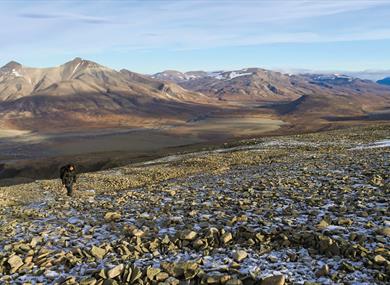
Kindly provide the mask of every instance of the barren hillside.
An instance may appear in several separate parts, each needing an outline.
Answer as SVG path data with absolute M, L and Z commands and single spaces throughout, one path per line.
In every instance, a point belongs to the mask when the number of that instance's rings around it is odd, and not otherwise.
M 374 126 L 307 135 L 289 136 L 246 141 L 214 151 L 171 156 L 145 163 L 80 175 L 78 180 L 75 199 L 67 198 L 59 180 L 44 180 L 17 186 L 0 188 L 0 284 L 142 284 L 163 282 L 167 284 L 191 283 L 218 284 L 389 284 L 388 269 L 390 258 L 388 248 L 390 231 L 388 206 L 389 202 L 389 126 Z

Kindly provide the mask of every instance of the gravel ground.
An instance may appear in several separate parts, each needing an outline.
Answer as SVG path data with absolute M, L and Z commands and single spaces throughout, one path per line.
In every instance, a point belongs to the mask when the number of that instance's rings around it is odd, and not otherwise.
M 0 231 L 0 284 L 227 284 L 388 284 L 390 280 L 390 236 L 389 198 L 390 165 L 390 126 L 358 128 L 313 134 L 244 141 L 218 150 L 174 156 L 141 164 L 81 175 L 78 184 L 77 195 L 72 199 L 65 196 L 58 180 L 37 181 L 29 184 L 1 188 Z

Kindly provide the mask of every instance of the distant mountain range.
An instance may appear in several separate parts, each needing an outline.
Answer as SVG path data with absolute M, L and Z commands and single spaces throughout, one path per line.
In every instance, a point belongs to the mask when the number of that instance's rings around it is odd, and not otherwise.
M 390 85 L 390 77 L 387 77 L 383 79 L 377 81 L 378 84 L 386 85 Z
M 368 71 L 352 72 L 342 72 L 350 76 L 357 77 L 362 79 L 366 79 L 374 81 L 376 81 L 386 77 L 390 76 L 390 70 L 379 70 L 377 71 L 373 70 L 366 70 Z
M 253 101 L 253 100 L 264 101 L 287 101 L 299 98 L 301 95 L 293 84 L 294 80 L 287 75 L 275 72 L 257 68 L 249 68 L 235 71 L 220 71 L 207 73 L 202 71 L 182 73 L 174 71 L 167 71 L 153 75 L 152 78 L 174 82 L 185 88 L 196 92 L 200 92 L 212 97 L 216 97 L 220 100 Z
M 277 108 L 285 114 L 294 114 L 298 117 L 318 115 L 318 117 L 330 115 L 360 116 L 375 110 L 380 109 L 384 106 L 390 106 L 390 89 L 369 80 L 365 80 L 341 74 L 287 74 L 256 68 L 247 68 L 242 70 L 228 71 L 206 72 L 200 71 L 183 73 L 176 71 L 166 71 L 152 75 L 152 78 L 174 82 L 187 89 L 226 101 L 238 101 L 242 102 L 249 101 L 282 103 L 287 102 L 293 102 L 290 104 L 283 104 Z
M 288 69 L 278 69 L 276 70 L 283 73 L 300 74 L 308 74 L 306 73 L 315 74 L 323 74 L 327 75 L 336 74 L 342 74 L 353 77 L 369 80 L 376 81 L 386 77 L 390 77 L 390 69 L 388 70 L 369 70 L 357 71 L 339 70 L 335 70 L 331 71 L 327 70 L 321 70 L 301 69 L 297 69 L 292 68 Z
M 302 120 L 322 119 L 333 116 L 362 116 L 390 108 L 390 87 L 367 80 L 341 74 L 289 74 L 257 68 L 248 68 L 239 70 L 208 72 L 202 71 L 182 72 L 171 70 L 147 76 L 124 69 L 117 71 L 88 60 L 77 58 L 57 67 L 47 68 L 36 68 L 26 67 L 16 62 L 11 62 L 0 68 L 0 116 L 3 127 L 11 127 L 38 130 L 57 130 L 61 128 L 84 127 L 153 127 L 179 123 L 215 113 L 221 114 L 227 110 L 249 110 L 253 113 L 272 112 L 274 116 L 287 120 L 300 118 Z

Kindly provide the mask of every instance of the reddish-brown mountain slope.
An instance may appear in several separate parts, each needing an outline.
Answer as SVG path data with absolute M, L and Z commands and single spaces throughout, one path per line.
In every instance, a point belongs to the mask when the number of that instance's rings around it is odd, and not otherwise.
M 47 126 L 88 124 L 116 126 L 121 124 L 125 125 L 146 126 L 167 121 L 186 120 L 209 108 L 210 98 L 198 93 L 186 90 L 173 83 L 166 83 L 124 70 L 119 72 L 90 61 L 77 58 L 60 66 L 51 68 L 28 68 L 14 62 L 9 63 L 0 69 L 0 114 L 3 120 L 24 127 L 39 129 Z

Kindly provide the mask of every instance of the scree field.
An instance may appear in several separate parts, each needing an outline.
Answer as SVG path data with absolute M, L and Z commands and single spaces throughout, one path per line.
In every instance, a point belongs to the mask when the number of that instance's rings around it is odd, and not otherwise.
M 39 180 L 32 183 L 0 188 L 0 284 L 160 284 L 164 285 L 205 284 L 224 285 L 259 284 L 389 284 L 390 242 L 389 192 L 390 166 L 390 126 L 359 127 L 313 134 L 273 137 L 243 141 L 215 150 L 171 156 L 156 160 L 92 173 L 81 174 L 77 183 L 75 198 L 67 198 L 59 180 Z

